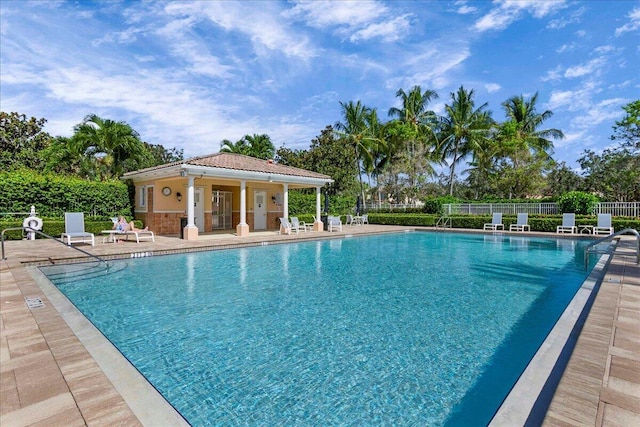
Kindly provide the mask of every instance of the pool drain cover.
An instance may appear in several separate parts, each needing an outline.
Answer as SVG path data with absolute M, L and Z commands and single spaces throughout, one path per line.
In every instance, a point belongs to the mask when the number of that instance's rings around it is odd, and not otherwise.
M 32 297 L 30 298 L 25 298 L 26 303 L 29 309 L 40 308 L 46 307 L 40 297 Z

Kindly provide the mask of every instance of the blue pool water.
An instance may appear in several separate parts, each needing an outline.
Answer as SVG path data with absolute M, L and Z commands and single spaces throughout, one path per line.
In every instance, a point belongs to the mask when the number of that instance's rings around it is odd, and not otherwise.
M 53 266 L 40 269 L 137 368 L 192 425 L 486 425 L 585 278 L 582 254 L 586 242 L 558 239 L 414 232 L 399 234 L 316 241 L 116 261 L 109 275 L 91 275 L 85 266 Z

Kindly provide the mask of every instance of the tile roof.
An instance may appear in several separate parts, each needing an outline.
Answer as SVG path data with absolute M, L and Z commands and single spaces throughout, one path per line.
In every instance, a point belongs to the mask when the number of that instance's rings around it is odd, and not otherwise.
M 223 153 L 223 152 L 194 157 L 180 161 L 169 163 L 124 174 L 125 177 L 143 173 L 181 165 L 188 165 L 227 169 L 255 172 L 270 174 L 276 174 L 321 179 L 332 179 L 330 176 L 303 169 L 276 163 L 272 160 L 266 160 L 233 153 Z

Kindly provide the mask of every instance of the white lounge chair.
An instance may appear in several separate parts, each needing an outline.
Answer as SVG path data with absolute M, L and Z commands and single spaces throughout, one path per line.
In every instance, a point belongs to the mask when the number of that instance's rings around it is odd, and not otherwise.
M 306 232 L 307 230 L 307 225 L 305 222 L 301 221 L 296 217 L 290 217 L 290 223 L 292 228 L 297 234 L 300 230 Z
M 363 214 L 361 217 L 361 224 L 369 224 L 368 218 L 368 214 Z
M 332 231 L 342 231 L 342 223 L 339 217 L 329 216 L 328 215 L 327 222 L 327 230 L 331 232 Z
M 577 233 L 577 228 L 575 224 L 575 213 L 564 213 L 563 216 L 562 225 L 557 226 L 557 233 L 563 233 L 568 232 L 572 234 Z
M 348 225 L 353 225 L 355 224 L 353 215 L 347 214 L 345 224 Z
M 485 223 L 483 229 L 485 230 L 489 230 L 496 231 L 500 229 L 504 230 L 504 225 L 502 222 L 502 213 L 493 213 L 492 222 L 490 223 Z
M 284 217 L 279 217 L 280 223 L 279 234 L 290 234 L 293 229 L 291 224 L 288 219 Z M 297 229 L 296 232 L 297 234 Z
M 84 222 L 84 216 L 83 212 L 65 212 L 65 231 L 62 235 L 62 240 L 64 243 L 66 237 L 68 247 L 73 243 L 90 243 L 93 247 L 95 244 L 95 239 L 94 234 L 85 231 Z
M 155 237 L 153 232 L 148 230 L 142 230 L 134 231 L 130 230 L 123 232 L 117 234 L 121 235 L 121 234 L 126 236 L 126 240 L 128 240 L 129 235 L 134 235 L 137 243 L 140 243 L 140 240 L 150 240 L 155 243 Z
M 612 219 L 611 214 L 598 214 L 597 226 L 593 228 L 593 234 L 597 235 L 602 234 L 609 235 L 614 233 L 614 227 L 612 227 Z
M 518 213 L 517 217 L 517 221 L 516 224 L 510 224 L 510 231 L 530 231 L 530 227 L 528 224 L 528 213 Z

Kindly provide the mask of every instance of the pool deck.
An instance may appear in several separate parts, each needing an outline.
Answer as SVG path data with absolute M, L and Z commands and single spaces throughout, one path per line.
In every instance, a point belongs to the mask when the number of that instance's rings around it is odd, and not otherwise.
M 90 352 L 40 287 L 29 270 L 28 265 L 71 262 L 87 259 L 84 254 L 53 241 L 5 241 L 6 260 L 0 260 L 0 426 L 126 426 L 145 425 L 139 420 L 140 409 L 133 409 Z M 569 362 L 557 381 L 550 381 L 551 387 L 547 401 L 541 396 L 537 405 L 543 412 L 539 417 L 546 426 L 588 426 L 640 425 L 640 266 L 635 264 L 634 239 L 622 237 L 606 272 L 572 353 L 565 355 Z M 222 233 L 201 236 L 198 241 L 186 241 L 173 237 L 156 236 L 156 242 L 102 243 L 102 236 L 96 236 L 96 246 L 75 245 L 91 254 L 107 258 L 146 256 L 150 253 L 158 254 L 248 246 L 352 235 L 392 232 L 418 229 L 413 227 L 366 225 L 362 226 L 343 226 L 343 232 L 310 232 L 290 235 L 279 235 L 274 232 L 258 232 L 242 238 Z M 29 308 L 25 300 L 38 297 L 45 306 Z M 525 234 L 558 237 L 554 234 Z M 524 235 L 505 231 L 504 235 Z M 476 230 L 464 230 L 468 232 L 483 233 Z

